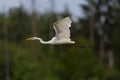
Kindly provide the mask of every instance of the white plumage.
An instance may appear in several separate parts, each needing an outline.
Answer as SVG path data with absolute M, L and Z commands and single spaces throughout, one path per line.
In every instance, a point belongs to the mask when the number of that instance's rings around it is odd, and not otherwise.
M 70 29 L 69 29 L 71 26 L 72 21 L 71 20 L 69 17 L 65 17 L 67 18 L 64 18 L 55 22 L 53 25 L 54 28 L 56 33 L 55 38 L 54 36 L 51 40 L 47 41 L 43 41 L 41 38 L 35 37 L 27 38 L 27 40 L 38 40 L 41 42 L 39 43 L 46 44 L 72 44 L 76 42 L 72 41 L 71 42 L 70 35 Z

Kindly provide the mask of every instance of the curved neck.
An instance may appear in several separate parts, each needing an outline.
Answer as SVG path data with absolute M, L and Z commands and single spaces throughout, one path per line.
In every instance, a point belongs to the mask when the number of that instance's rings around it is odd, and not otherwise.
M 35 39 L 40 41 L 40 43 L 45 44 L 50 44 L 54 41 L 52 40 L 48 41 L 44 41 L 40 38 L 37 38 Z

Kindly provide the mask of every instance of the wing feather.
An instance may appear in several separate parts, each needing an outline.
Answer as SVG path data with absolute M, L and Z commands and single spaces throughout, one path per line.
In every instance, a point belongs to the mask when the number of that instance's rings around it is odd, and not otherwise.
M 54 27 L 56 34 L 55 36 L 57 40 L 65 39 L 69 39 L 70 41 L 70 31 L 69 27 L 71 27 L 71 22 L 72 22 L 70 18 L 68 17 L 65 18 L 60 20 L 59 20 L 54 23 Z

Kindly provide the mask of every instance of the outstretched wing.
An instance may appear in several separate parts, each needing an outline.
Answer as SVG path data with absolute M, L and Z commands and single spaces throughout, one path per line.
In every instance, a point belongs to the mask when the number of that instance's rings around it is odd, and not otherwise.
M 72 22 L 70 18 L 68 17 L 65 18 L 60 20 L 59 20 L 54 23 L 54 27 L 56 34 L 56 36 L 55 36 L 57 40 L 65 39 L 70 40 L 70 31 L 69 27 L 71 27 L 71 22 Z

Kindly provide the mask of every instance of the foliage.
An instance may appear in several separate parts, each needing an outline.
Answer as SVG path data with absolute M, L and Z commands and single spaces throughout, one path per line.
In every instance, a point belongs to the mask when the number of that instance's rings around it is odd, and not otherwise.
M 8 45 L 10 61 L 10 79 L 13 80 L 119 80 L 120 63 L 119 54 L 120 50 L 119 52 L 120 45 L 119 36 L 120 32 L 119 31 L 120 27 L 119 21 L 119 17 L 114 19 L 117 21 L 115 26 L 117 26 L 112 33 L 112 35 L 110 35 L 112 39 L 111 40 L 112 43 L 111 48 L 114 50 L 115 64 L 114 68 L 110 69 L 108 69 L 99 62 L 99 58 L 94 50 L 96 45 L 91 44 L 91 43 L 88 39 L 89 35 L 88 30 L 89 32 L 88 25 L 89 27 L 88 20 L 88 19 L 81 20 L 81 19 L 77 22 L 73 22 L 71 31 L 72 39 L 74 39 L 76 43 L 77 44 L 69 45 L 56 45 L 52 46 L 48 45 L 43 45 L 36 41 L 29 42 L 25 41 L 26 36 L 27 37 L 32 36 L 31 29 L 31 14 L 30 14 L 23 9 L 25 8 L 20 7 L 16 8 L 11 8 L 6 17 L 7 22 L 8 34 Z M 38 36 L 42 37 L 43 39 L 47 40 L 51 37 L 54 36 L 54 32 L 50 33 L 52 29 L 52 25 L 54 21 L 58 18 L 57 16 L 61 17 L 70 16 L 69 11 L 66 10 L 65 12 L 61 14 L 51 13 L 41 14 L 37 13 L 36 21 L 37 25 Z M 6 64 L 5 60 L 4 47 L 3 24 L 4 14 L 0 12 L 0 49 L 0 78 L 1 80 L 5 80 L 6 75 L 5 74 L 5 64 Z M 32 49 L 33 42 L 35 45 L 35 50 Z M 120 11 L 116 9 L 116 13 L 120 13 Z M 110 33 L 109 29 L 107 33 Z M 85 46 L 82 49 L 81 46 Z M 97 14 L 96 17 L 98 16 Z

